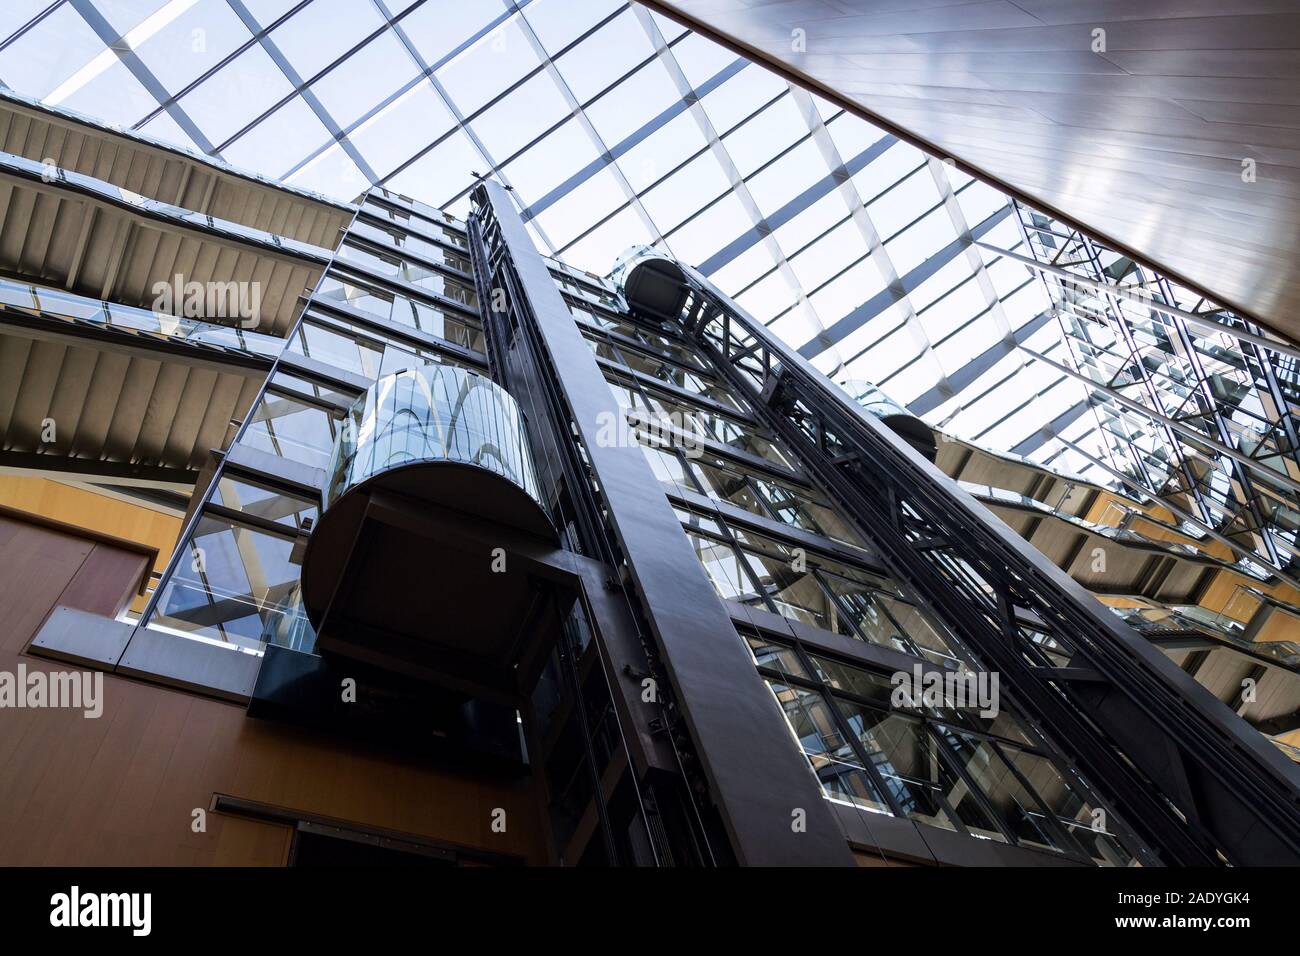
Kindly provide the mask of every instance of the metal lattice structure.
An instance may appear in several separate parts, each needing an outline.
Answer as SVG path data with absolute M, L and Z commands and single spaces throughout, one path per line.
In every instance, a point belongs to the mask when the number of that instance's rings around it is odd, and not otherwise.
M 1000 254 L 1016 256 L 1041 276 L 1050 292 L 1066 353 L 1052 356 L 1034 352 L 1035 357 L 1083 384 L 1087 390 L 1086 431 L 1063 440 L 1065 446 L 1086 457 L 1109 482 L 1137 495 L 1154 497 L 1193 528 L 1229 546 L 1245 567 L 1295 583 L 1300 519 L 1300 349 L 1269 334 L 1251 322 L 1082 233 L 1025 206 L 1015 204 L 1033 260 L 1002 248 Z
M 871 536 L 871 544 L 894 576 L 924 598 L 982 664 L 1000 671 L 1021 701 L 1062 748 L 1073 755 L 1085 778 L 1106 781 L 1107 796 L 1166 861 L 1191 865 L 1289 859 L 1300 849 L 1300 819 L 1295 766 L 1084 591 L 871 416 L 837 393 L 808 365 L 694 271 L 669 264 L 665 274 L 681 278 L 680 322 L 762 413 L 765 423 L 801 455 L 813 473 Z

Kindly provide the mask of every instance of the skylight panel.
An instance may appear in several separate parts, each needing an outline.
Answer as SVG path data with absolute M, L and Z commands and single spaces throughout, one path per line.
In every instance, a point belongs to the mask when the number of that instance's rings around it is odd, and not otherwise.
M 332 138 L 313 111 L 300 96 L 295 96 L 266 119 L 229 145 L 222 155 L 227 161 L 244 168 L 259 169 L 276 178 L 284 177 L 299 165 L 315 150 L 330 142 Z
M 867 258 L 852 265 L 846 272 L 837 276 L 809 296 L 810 302 L 824 322 L 830 316 L 834 321 L 848 314 L 884 290 L 885 284 L 873 259 Z
M 103 44 L 74 8 L 65 4 L 0 52 L 0 80 L 29 95 L 43 99 L 54 105 L 91 78 L 83 73 L 92 65 L 97 76 L 118 60 L 115 54 L 105 49 Z M 52 99 L 54 93 L 59 93 L 58 100 Z
M 724 137 L 723 141 L 741 175 L 748 177 L 802 137 L 807 136 L 808 130 L 792 98 L 786 94 Z
M 656 60 L 645 65 L 604 95 L 587 107 L 587 115 L 607 146 L 614 146 L 643 127 L 662 112 L 675 104 L 679 99 L 671 78 L 662 64 Z
M 694 117 L 686 109 L 618 157 L 617 162 L 634 189 L 641 191 L 665 176 L 708 145 Z
M 437 77 L 462 115 L 467 118 L 504 92 L 538 66 L 540 62 L 517 22 L 510 20 L 496 27 L 439 69 Z
M 412 10 L 398 21 L 398 26 L 409 38 L 427 65 L 436 67 L 470 39 L 499 21 L 504 21 L 507 12 L 505 8 L 491 3 L 471 2 L 436 3 L 427 2 Z
M 369 117 L 350 131 L 350 139 L 380 177 L 387 177 L 399 165 L 439 138 L 456 124 L 442 99 L 427 80 L 421 80 L 375 114 Z
M 222 144 L 281 100 L 293 93 L 293 87 L 260 44 L 250 47 L 212 76 L 206 79 L 180 99 L 179 104 L 214 144 Z
M 580 103 L 586 103 L 618 80 L 636 65 L 652 55 L 654 51 L 643 29 L 630 10 L 619 15 L 556 60 L 556 66 Z
M 335 144 L 294 173 L 287 181 L 297 187 L 333 196 L 344 201 L 354 201 L 368 186 L 368 181 L 340 144 Z
M 558 247 L 562 247 L 595 225 L 603 218 L 628 200 L 614 173 L 605 168 L 585 182 L 575 188 L 537 218 L 537 223 L 551 238 Z
M 868 249 L 856 225 L 850 221 L 844 223 L 790 260 L 791 267 L 804 290 L 815 290 L 851 264 L 867 256 Z
M 774 230 L 773 235 L 787 255 L 791 255 L 806 247 L 820 236 L 835 228 L 849 216 L 843 197 L 833 190 Z
M 379 35 L 310 86 L 339 127 L 348 127 L 379 104 L 404 87 L 419 74 L 420 70 L 405 48 L 390 31 Z
M 829 171 L 815 144 L 808 139 L 745 182 L 762 214 L 771 216 L 821 179 L 829 175 Z
M 314 0 L 271 31 L 269 37 L 303 79 L 310 79 L 369 34 L 383 25 L 383 21 L 372 4 L 355 2 L 351 0 Z
M 712 152 L 705 152 L 669 178 L 644 194 L 641 201 L 662 231 L 669 231 L 707 203 L 717 198 L 728 190 L 730 183 Z
M 888 241 L 884 247 L 899 275 L 903 277 L 956 238 L 955 230 L 945 209 L 939 207 Z
M 156 101 L 123 63 L 114 56 L 115 62 L 92 82 L 88 82 L 62 101 L 60 105 L 67 109 L 95 116 L 110 124 L 130 125 L 147 115 L 156 105 Z
M 704 97 L 700 101 L 711 123 L 719 134 L 724 134 L 786 89 L 785 83 L 774 75 L 754 65 L 750 64 Z
M 393 177 L 389 184 L 390 188 L 408 196 L 421 197 L 421 201 L 438 206 L 448 201 L 471 181 L 470 170 L 483 170 L 484 161 L 465 134 L 457 130 L 410 165 Z
M 710 41 L 696 34 L 691 34 L 673 46 L 673 54 L 683 73 L 693 88 L 698 87 L 737 59 L 736 55 L 726 48 Z M 660 29 L 663 30 L 663 20 L 659 19 Z
M 566 262 L 578 268 L 600 275 L 608 273 L 612 267 L 617 256 L 632 246 L 647 244 L 653 239 L 636 210 L 628 206 L 585 237 L 566 249 L 563 257 Z
M 508 165 L 504 171 L 525 202 L 536 202 L 582 170 L 599 157 L 596 147 L 578 119 L 571 119 Z
M 709 278 L 721 289 L 729 295 L 733 295 L 777 266 L 765 244 L 756 243 L 713 273 Z
M 144 64 L 170 93 L 175 94 L 202 74 L 213 68 L 242 44 L 249 41 L 252 35 L 230 8 L 226 0 L 198 0 L 134 48 Z
M 628 5 L 622 0 L 533 0 L 523 8 L 523 16 L 549 54 L 553 56 L 604 19 Z
M 499 162 L 513 154 L 570 114 L 569 106 L 552 78 L 545 70 L 524 82 L 506 97 L 475 118 L 470 125 L 494 159 Z

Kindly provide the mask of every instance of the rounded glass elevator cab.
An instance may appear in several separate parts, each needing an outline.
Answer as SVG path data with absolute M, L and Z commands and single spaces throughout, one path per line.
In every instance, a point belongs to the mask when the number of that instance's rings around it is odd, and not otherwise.
M 340 427 L 322 495 L 322 511 L 305 549 L 302 573 L 304 607 L 318 635 L 316 648 L 398 670 L 457 676 L 472 674 L 484 684 L 500 683 L 513 665 L 534 589 L 527 575 L 511 572 L 510 555 L 534 542 L 545 548 L 557 538 L 540 496 L 523 417 L 512 396 L 490 379 L 453 365 L 434 364 L 390 374 L 376 382 L 352 406 Z
M 492 380 L 456 366 L 433 364 L 397 372 L 379 380 L 357 400 L 343 422 L 331 461 L 322 503 L 324 512 L 353 490 L 373 482 L 430 500 L 441 500 L 461 510 L 483 514 L 547 534 L 551 526 L 543 510 L 522 415 L 513 398 Z M 431 480 L 433 466 L 439 468 L 436 480 Z
M 863 380 L 849 379 L 839 386 L 865 411 L 879 419 L 932 463 L 937 458 L 937 443 L 933 429 L 922 420 L 886 394 L 876 384 Z

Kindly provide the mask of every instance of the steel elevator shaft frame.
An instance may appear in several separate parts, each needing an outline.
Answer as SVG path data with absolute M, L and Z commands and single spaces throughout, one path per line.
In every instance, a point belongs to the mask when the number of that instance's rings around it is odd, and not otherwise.
M 606 588 L 612 592 L 626 587 L 614 570 L 621 564 L 620 552 L 608 532 L 580 449 L 562 425 L 571 417 L 558 382 L 528 311 L 528 296 L 486 189 L 481 187 L 474 193 L 475 207 L 467 222 L 478 300 L 488 306 L 482 312 L 493 379 L 515 391 L 528 412 L 531 437 L 542 454 L 543 484 L 568 504 L 565 512 L 572 521 L 568 546 L 593 557 L 610 570 Z M 679 822 L 691 813 L 678 814 L 676 828 L 664 817 L 668 802 L 688 800 L 684 786 L 681 795 L 669 792 L 661 778 L 658 789 L 648 780 L 641 780 L 646 762 L 631 740 L 637 729 L 623 725 L 616 713 L 614 723 L 619 742 L 629 759 L 628 780 L 636 793 L 655 865 L 716 864 L 721 851 L 711 845 L 705 825 Z M 584 648 L 566 627 L 558 654 L 582 734 L 584 751 L 593 774 L 591 803 L 600 821 L 599 830 L 610 860 L 619 860 L 611 838 L 611 824 L 593 747 L 592 723 L 583 698 L 581 666 Z M 593 625 L 591 652 L 612 700 L 621 692 L 604 644 L 609 636 Z
M 889 570 L 937 613 L 984 666 L 1000 673 L 1012 695 L 1151 849 L 1137 854 L 1145 865 L 1271 865 L 1300 863 L 1300 768 L 918 453 L 833 386 L 827 379 L 694 270 L 663 258 L 640 268 L 664 266 L 681 281 L 680 309 L 659 317 L 679 321 L 771 429 L 792 445 L 819 480 L 854 515 Z M 1065 665 L 1044 653 L 1043 633 L 1070 655 Z
M 610 570 L 605 590 L 621 596 L 634 625 L 625 642 L 616 631 L 597 628 L 592 643 L 603 651 L 608 686 L 623 703 L 618 715 L 631 753 L 655 795 L 643 803 L 650 826 L 669 822 L 663 811 L 671 802 L 675 833 L 659 858 L 675 863 L 683 850 L 703 864 L 856 866 L 855 857 L 782 713 L 756 670 L 748 647 L 739 639 L 727 609 L 703 570 L 664 491 L 636 443 L 609 441 L 605 430 L 623 414 L 545 259 L 535 249 L 510 195 L 491 179 L 476 186 L 471 227 L 477 260 L 495 307 L 489 320 L 502 331 L 495 338 L 503 353 L 493 360 L 509 366 L 510 388 L 527 415 L 540 475 L 549 468 L 565 512 L 557 524 L 574 526 L 577 547 L 588 550 Z M 658 688 L 657 701 L 645 700 L 641 681 L 649 672 Z M 792 810 L 803 810 L 804 828 L 791 827 Z

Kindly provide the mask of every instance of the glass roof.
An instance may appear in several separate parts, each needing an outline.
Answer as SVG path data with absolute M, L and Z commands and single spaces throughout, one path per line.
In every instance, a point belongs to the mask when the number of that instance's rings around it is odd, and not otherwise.
M 1037 457 L 1054 451 L 1053 422 L 1075 423 L 1085 403 L 1085 388 L 1019 347 L 1060 358 L 1060 326 L 1040 318 L 1049 305 L 1044 286 L 1022 265 L 970 244 L 968 236 L 1027 255 L 1019 225 L 1003 194 L 636 3 L 599 0 L 5 0 L 0 18 L 0 83 L 24 94 L 309 190 L 349 200 L 376 183 L 464 218 L 475 176 L 491 173 L 509 187 L 539 250 L 597 275 L 607 274 L 622 250 L 644 242 L 691 263 L 835 380 L 868 379 L 930 422 L 983 445 Z

